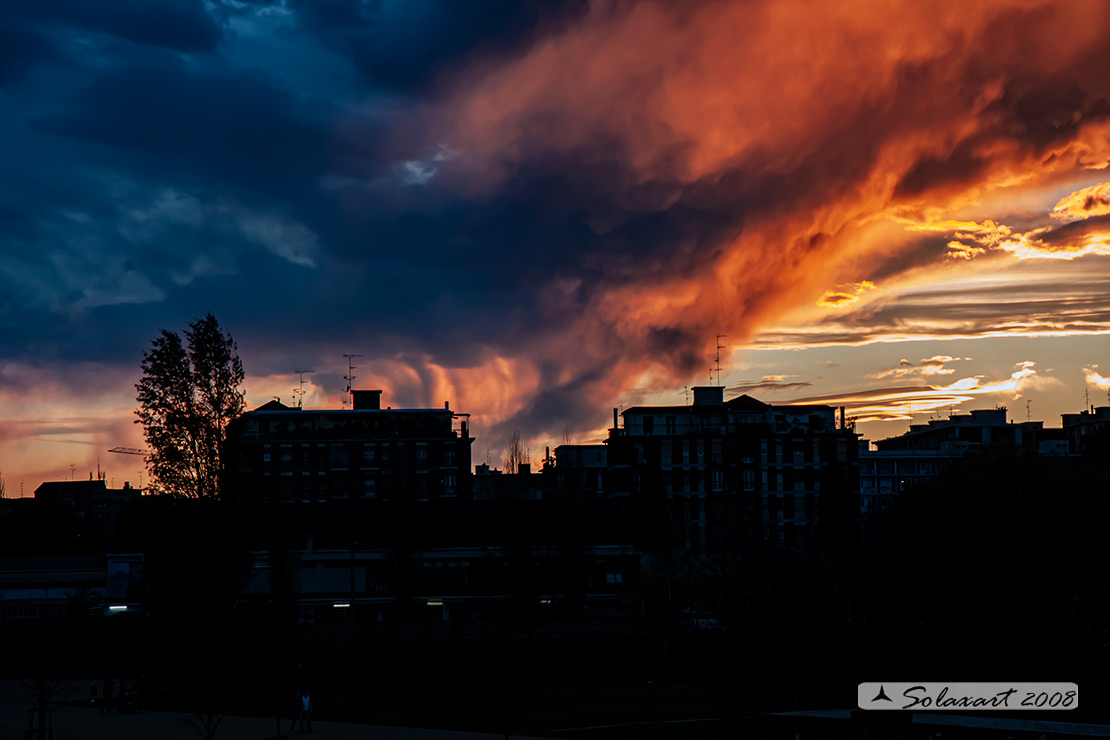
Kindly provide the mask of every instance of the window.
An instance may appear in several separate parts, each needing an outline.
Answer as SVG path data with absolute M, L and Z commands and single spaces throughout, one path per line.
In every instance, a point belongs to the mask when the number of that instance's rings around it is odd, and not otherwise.
M 363 480 L 363 497 L 376 497 L 376 480 L 371 478 Z
M 766 463 L 768 460 L 768 444 L 764 441 L 761 445 L 761 453 L 760 451 L 761 458 L 761 462 Z
M 443 465 L 449 467 L 456 466 L 456 454 L 454 450 L 448 449 L 443 452 Z
M 677 432 L 677 417 L 673 416 L 667 416 L 665 420 L 666 428 L 666 435 L 675 435 Z
M 446 495 L 452 495 L 455 493 L 457 484 L 457 478 L 455 474 L 445 474 L 443 477 L 444 490 Z
M 369 463 L 373 463 L 376 459 L 376 450 L 372 447 L 364 447 L 363 454 L 363 461 Z
M 270 462 L 271 460 L 271 453 L 269 452 L 264 452 L 263 455 L 263 462 Z
M 688 464 L 690 455 L 689 450 L 689 440 L 682 440 L 682 464 Z
M 343 444 L 331 444 L 328 450 L 329 463 L 329 467 L 334 469 L 339 468 L 345 468 L 350 465 L 348 449 Z
M 416 451 L 416 460 L 428 460 L 428 451 L 426 447 L 418 447 Z
M 606 573 L 606 583 L 610 585 L 620 584 L 622 581 L 622 573 Z
M 670 440 L 663 440 L 660 445 L 661 463 L 664 465 L 670 465 L 672 461 L 672 444 Z
M 743 471 L 743 482 L 745 491 L 755 491 L 755 483 L 754 470 L 748 469 Z
M 712 490 L 715 492 L 719 492 L 724 490 L 724 471 L 716 470 L 712 472 Z
M 645 416 L 642 421 L 643 433 L 645 435 L 652 435 L 654 432 L 654 418 L 651 416 Z
M 798 465 L 804 464 L 804 452 L 800 449 L 795 449 L 793 453 L 793 464 Z

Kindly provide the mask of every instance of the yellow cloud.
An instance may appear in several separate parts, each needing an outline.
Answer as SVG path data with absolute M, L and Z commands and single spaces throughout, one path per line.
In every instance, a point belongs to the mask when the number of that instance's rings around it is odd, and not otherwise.
M 835 289 L 826 291 L 817 302 L 818 307 L 834 308 L 856 303 L 860 300 L 860 296 L 864 293 L 878 289 L 874 282 L 868 280 L 864 280 L 859 282 L 846 284 L 839 286 Z
M 1064 219 L 1076 218 L 1081 219 L 1093 216 L 1110 214 L 1110 181 L 1081 189 L 1066 196 L 1057 203 L 1050 214 L 1055 218 Z
M 1101 375 L 1098 371 L 1098 365 L 1092 365 L 1084 369 L 1086 382 L 1095 386 L 1103 390 L 1110 390 L 1110 379 Z

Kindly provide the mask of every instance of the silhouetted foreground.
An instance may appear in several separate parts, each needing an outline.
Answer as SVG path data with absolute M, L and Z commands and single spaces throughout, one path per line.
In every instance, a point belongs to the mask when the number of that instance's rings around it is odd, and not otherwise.
M 1084 700 L 1067 721 L 1101 721 L 1110 630 L 1108 598 L 1100 574 L 1110 481 L 1105 458 L 1063 466 L 1045 458 L 983 454 L 946 469 L 932 486 L 906 492 L 897 508 L 863 533 L 819 550 L 761 547 L 691 553 L 670 544 L 669 509 L 632 500 L 363 501 L 277 504 L 133 498 L 91 518 L 39 501 L 4 501 L 0 535 L 6 591 L 20 577 L 61 578 L 105 572 L 105 564 L 140 564 L 106 576 L 127 609 L 114 612 L 79 589 L 70 590 L 65 612 L 22 621 L 8 614 L 2 628 L 6 675 L 145 676 L 152 701 L 174 706 L 198 697 L 286 716 L 296 686 L 311 686 L 314 696 L 446 696 L 470 686 L 498 707 L 468 711 L 443 701 L 433 713 L 390 716 L 404 701 L 344 700 L 344 719 L 500 729 L 528 732 L 543 703 L 528 707 L 523 695 L 561 697 L 559 686 L 675 686 L 690 683 L 715 705 L 694 704 L 701 712 L 749 716 L 765 711 L 852 707 L 855 685 L 862 680 L 1058 680 L 1079 682 Z M 652 716 L 653 700 L 641 693 L 623 716 Z

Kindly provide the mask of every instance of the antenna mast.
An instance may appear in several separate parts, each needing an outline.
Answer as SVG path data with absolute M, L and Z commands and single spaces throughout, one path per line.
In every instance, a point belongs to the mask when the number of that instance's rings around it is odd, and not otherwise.
M 348 354 L 346 352 L 343 356 L 348 359 L 348 374 L 344 378 L 347 382 L 346 392 L 348 396 L 348 402 L 353 404 L 354 375 L 352 371 L 358 367 L 352 364 L 353 358 L 362 357 L 365 355 L 359 354 Z
M 315 372 L 310 369 L 308 370 L 297 370 L 293 371 L 299 376 L 299 387 L 293 391 L 295 402 L 295 406 L 298 408 L 303 408 L 303 398 L 306 392 L 303 390 L 304 380 L 304 375 Z
M 1027 417 L 1026 420 L 1027 422 L 1031 420 L 1031 410 L 1030 412 L 1031 399 L 1027 399 L 1026 406 Z
M 716 336 L 715 369 L 717 377 L 717 384 L 719 387 L 721 383 L 720 378 L 721 369 L 720 366 L 720 349 L 724 348 L 724 346 L 720 344 L 720 339 L 726 336 L 725 334 L 718 333 Z

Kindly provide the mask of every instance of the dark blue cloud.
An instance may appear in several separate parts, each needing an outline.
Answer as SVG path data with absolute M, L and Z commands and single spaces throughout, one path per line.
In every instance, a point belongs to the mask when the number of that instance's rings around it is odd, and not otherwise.
M 54 56 L 57 52 L 48 37 L 34 28 L 12 21 L 5 22 L 4 16 L 0 15 L 0 88 L 18 78 L 38 64 Z
M 537 0 L 472 0 L 468 2 L 441 2 L 434 0 L 413 0 L 406 2 L 343 0 L 293 0 L 290 4 L 297 12 L 306 28 L 328 46 L 352 60 L 372 87 L 405 92 L 417 91 L 433 83 L 439 75 L 454 68 L 478 53 L 487 54 L 523 48 L 535 40 L 537 31 L 552 24 L 569 20 L 584 12 L 587 4 L 584 0 L 541 1 Z
M 72 33 L 76 30 L 94 31 L 143 45 L 162 47 L 182 52 L 209 52 L 214 50 L 222 39 L 222 32 L 199 0 L 113 0 L 109 2 L 90 2 L 86 0 L 36 0 L 7 8 L 3 15 L 10 17 L 20 17 L 61 34 Z

